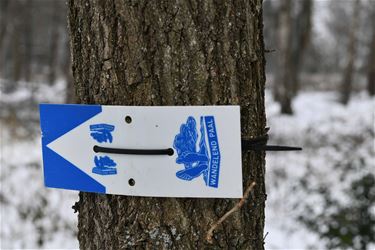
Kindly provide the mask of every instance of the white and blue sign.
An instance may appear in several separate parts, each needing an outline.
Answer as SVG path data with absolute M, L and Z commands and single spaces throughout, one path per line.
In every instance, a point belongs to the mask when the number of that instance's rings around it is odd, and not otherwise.
M 40 104 L 40 110 L 45 186 L 50 187 L 101 193 L 161 197 L 210 197 L 237 198 L 242 197 L 241 141 L 240 128 L 240 111 L 238 106 L 190 106 L 154 107 L 46 104 Z M 94 151 L 94 147 L 103 147 L 113 149 L 135 149 L 140 150 L 173 149 L 173 155 L 139 155 Z

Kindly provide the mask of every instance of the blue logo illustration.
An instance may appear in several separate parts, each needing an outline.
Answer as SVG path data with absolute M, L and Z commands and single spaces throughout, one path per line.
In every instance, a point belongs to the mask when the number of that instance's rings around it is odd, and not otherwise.
M 92 124 L 94 125 L 90 125 L 90 131 L 91 131 L 90 135 L 99 143 L 106 142 L 112 143 L 113 139 L 111 132 L 114 131 L 115 126 L 107 124 Z
M 95 156 L 94 160 L 95 166 L 92 170 L 93 173 L 101 175 L 113 175 L 117 174 L 116 164 L 110 157 L 106 156 L 102 157 Z
M 177 177 L 183 180 L 189 181 L 202 175 L 207 186 L 218 188 L 220 165 L 220 153 L 216 128 L 214 116 L 202 116 L 200 119 L 200 133 L 199 144 L 197 145 L 199 135 L 196 126 L 196 120 L 192 117 L 188 117 L 186 124 L 181 125 L 179 134 L 175 136 L 174 144 L 173 146 L 176 150 L 178 156 L 176 160 L 176 163 L 184 165 L 185 169 L 181 170 L 176 173 Z

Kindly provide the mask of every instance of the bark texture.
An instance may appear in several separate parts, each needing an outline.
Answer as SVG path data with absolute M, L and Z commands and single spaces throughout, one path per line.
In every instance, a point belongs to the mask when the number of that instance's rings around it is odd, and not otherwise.
M 126 105 L 216 105 L 241 104 L 242 137 L 258 136 L 265 132 L 264 88 L 265 80 L 264 68 L 265 64 L 262 28 L 262 1 L 196 1 L 192 0 L 182 1 L 90 1 L 70 0 L 69 5 L 69 20 L 73 73 L 78 103 Z M 203 249 L 207 248 L 244 249 L 263 249 L 264 207 L 266 198 L 264 180 L 264 153 L 243 153 L 243 164 L 244 188 L 253 181 L 257 183 L 249 202 L 220 226 L 214 236 L 214 244 L 210 245 L 205 241 L 206 233 L 210 226 L 239 201 L 232 199 L 189 199 L 132 197 L 81 193 L 77 207 L 79 212 L 78 237 L 81 249 L 122 249 L 126 248 L 153 249 Z

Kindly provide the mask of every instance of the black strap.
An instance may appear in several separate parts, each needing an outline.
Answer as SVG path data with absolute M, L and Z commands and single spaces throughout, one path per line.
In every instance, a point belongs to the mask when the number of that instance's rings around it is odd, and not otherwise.
M 242 146 L 242 150 L 245 151 L 251 150 L 252 151 L 291 151 L 302 150 L 302 148 L 298 147 L 283 146 L 277 145 L 267 145 L 268 136 L 267 134 L 255 138 L 243 139 L 241 140 Z M 174 150 L 172 148 L 162 149 L 135 149 L 113 148 L 103 147 L 95 145 L 93 148 L 94 152 L 98 152 L 116 154 L 121 154 L 144 155 L 168 155 L 170 156 L 174 154 Z
M 113 148 L 103 147 L 95 145 L 93 148 L 94 152 L 110 153 L 115 154 L 123 154 L 142 155 L 168 155 L 170 156 L 174 154 L 174 150 L 172 148 L 164 149 L 129 149 L 117 148 Z

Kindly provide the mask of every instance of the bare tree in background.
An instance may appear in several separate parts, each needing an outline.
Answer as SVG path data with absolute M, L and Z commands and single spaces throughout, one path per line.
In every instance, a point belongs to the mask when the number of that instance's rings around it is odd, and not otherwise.
M 296 96 L 298 92 L 300 84 L 299 81 L 299 77 L 301 70 L 306 49 L 308 46 L 310 41 L 312 26 L 312 18 L 313 4 L 313 0 L 302 0 L 296 18 L 294 22 L 294 27 L 292 37 L 292 60 L 291 67 L 292 65 L 291 74 L 292 90 L 293 96 Z
M 67 72 L 64 68 L 65 55 L 69 55 L 69 51 L 62 41 L 66 41 L 66 18 L 64 15 L 66 8 L 65 0 L 56 0 L 52 1 L 48 0 L 30 0 L 26 1 L 22 0 L 0 0 L 0 78 L 5 79 L 4 90 L 11 91 L 16 88 L 19 80 L 24 80 L 27 82 L 48 82 L 52 84 L 57 77 L 63 77 L 63 74 Z
M 1 41 L 5 41 L 8 48 L 2 48 L 3 58 L 4 62 L 2 63 L 5 68 L 5 72 L 0 72 L 3 74 L 14 82 L 23 78 L 24 80 L 29 81 L 31 77 L 32 51 L 33 51 L 32 38 L 33 37 L 32 16 L 33 1 L 11 1 L 8 5 L 7 10 L 8 14 L 4 18 L 7 23 L 3 24 L 6 28 L 2 31 L 4 37 L 0 39 Z M 6 41 L 8 35 L 10 39 Z
M 276 74 L 274 81 L 274 92 L 275 100 L 279 102 L 281 106 L 281 113 L 288 114 L 292 114 L 293 112 L 291 104 L 292 100 L 297 94 L 299 87 L 299 74 L 303 60 L 304 53 L 309 43 L 312 24 L 311 24 L 313 4 L 311 0 L 294 1 L 290 0 L 281 0 L 278 14 L 277 41 L 277 67 L 275 68 Z M 297 13 L 294 13 L 293 9 L 297 9 Z
M 11 48 L 10 52 L 12 60 L 12 61 L 9 62 L 12 64 L 11 73 L 9 78 L 13 81 L 17 81 L 21 79 L 22 61 L 22 50 L 21 46 L 22 32 L 22 24 L 20 19 L 16 14 L 16 19 L 12 25 L 11 36 L 10 44 Z M 21 8 L 19 2 L 16 2 L 14 9 L 18 9 L 19 12 Z
M 69 22 L 73 63 L 72 67 L 78 102 L 93 104 L 132 105 L 217 105 L 237 104 L 241 106 L 242 137 L 250 137 L 265 134 L 265 116 L 264 101 L 265 67 L 262 27 L 262 1 L 202 1 L 198 0 L 170 1 L 85 1 L 69 0 Z M 79 211 L 78 221 L 80 249 L 206 249 L 211 248 L 260 250 L 264 248 L 263 236 L 265 195 L 264 174 L 264 153 L 247 152 L 243 154 L 243 180 L 245 187 L 255 180 L 256 185 L 249 202 L 215 230 L 212 246 L 206 241 L 206 232 L 215 222 L 239 201 L 231 199 L 190 199 L 133 197 L 97 194 L 81 192 L 77 207 Z
M 50 85 L 54 84 L 55 81 L 57 76 L 58 64 L 58 48 L 60 36 L 60 31 L 59 29 L 61 20 L 60 19 L 61 8 L 60 7 L 60 2 L 56 1 L 53 1 L 53 5 L 51 13 L 50 34 L 49 45 L 50 53 L 49 51 L 48 66 L 48 76 L 47 80 Z
M 372 32 L 372 36 L 371 40 L 369 44 L 369 49 L 368 68 L 368 77 L 367 90 L 370 96 L 374 96 L 375 94 L 375 4 L 373 1 L 372 4 L 372 11 L 370 15 L 371 21 Z
M 24 13 L 22 18 L 26 20 L 22 22 L 23 30 L 22 34 L 23 36 L 23 47 L 22 45 L 23 53 L 23 64 L 22 62 L 24 80 L 28 82 L 31 80 L 32 70 L 32 66 L 33 44 L 33 1 L 27 1 L 24 3 L 23 9 Z
M 275 22 L 278 24 L 277 31 L 277 64 L 275 77 L 274 82 L 274 94 L 275 100 L 279 102 L 281 106 L 281 112 L 291 114 L 292 112 L 291 106 L 292 92 L 291 93 L 292 88 L 290 76 L 291 62 L 291 47 L 292 25 L 292 0 L 281 0 L 278 12 L 278 22 Z
M 348 103 L 352 90 L 352 85 L 353 77 L 355 69 L 355 62 L 357 54 L 357 43 L 358 39 L 357 37 L 357 33 L 359 26 L 359 18 L 360 4 L 360 0 L 353 1 L 352 16 L 351 18 L 352 22 L 349 29 L 349 39 L 348 43 L 347 48 L 348 57 L 346 66 L 344 70 L 343 75 L 341 90 L 341 103 L 346 104 Z
M 3 43 L 5 39 L 5 36 L 7 32 L 8 24 L 8 19 L 10 15 L 10 7 L 11 3 L 10 0 L 1 0 L 0 3 L 0 50 L 2 47 Z M 1 63 L 0 65 L 1 67 Z

